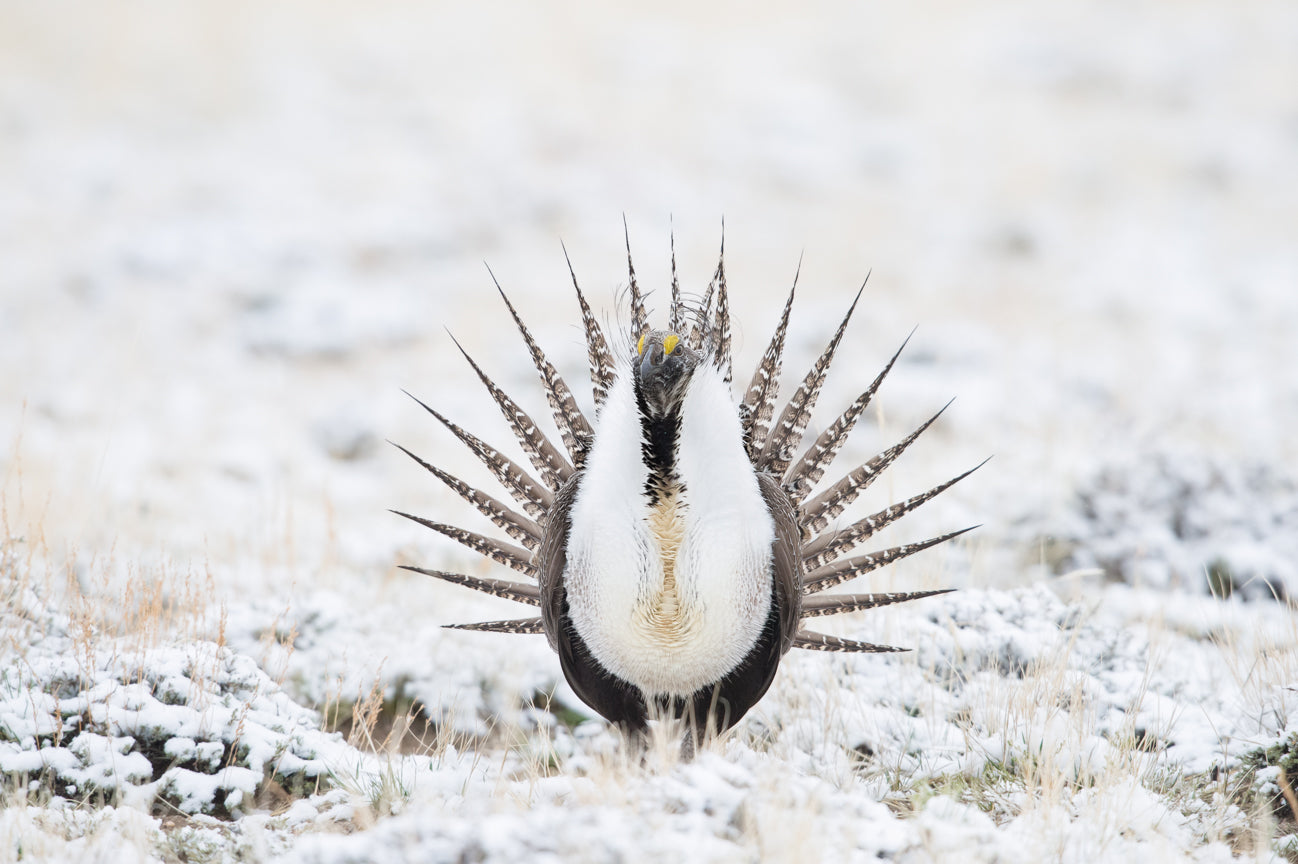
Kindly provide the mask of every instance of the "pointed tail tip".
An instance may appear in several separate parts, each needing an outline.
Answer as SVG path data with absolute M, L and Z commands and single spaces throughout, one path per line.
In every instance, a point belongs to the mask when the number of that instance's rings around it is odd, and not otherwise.
M 490 266 L 484 258 L 483 262 L 482 262 L 494 284 L 499 291 L 500 288 L 500 284 Z
M 434 409 L 422 400 L 420 399 L 408 390 L 403 389 L 402 392 L 431 414 L 440 418 L 441 415 Z

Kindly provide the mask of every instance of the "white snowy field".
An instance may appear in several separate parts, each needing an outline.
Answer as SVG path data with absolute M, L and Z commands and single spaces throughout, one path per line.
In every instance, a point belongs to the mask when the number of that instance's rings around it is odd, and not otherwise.
M 0 861 L 1155 861 L 1298 860 L 1298 611 L 1298 5 L 1274 2 L 774 4 L 28 3 L 0 4 Z M 445 631 L 440 624 L 518 616 L 519 608 L 397 569 L 400 563 L 492 573 L 467 551 L 387 512 L 395 508 L 485 531 L 491 526 L 383 439 L 494 491 L 487 473 L 403 389 L 496 444 L 510 434 L 446 330 L 538 418 L 549 412 L 484 260 L 589 408 L 584 346 L 560 240 L 588 297 L 615 323 L 625 283 L 624 214 L 642 286 L 666 292 L 672 231 L 683 285 L 700 292 L 714 268 L 723 217 L 741 379 L 762 351 L 801 256 L 785 391 L 818 353 L 868 272 L 863 298 L 821 400 L 823 425 L 864 388 L 914 326 L 917 332 L 837 465 L 846 471 L 957 400 L 852 511 L 859 516 L 928 488 L 994 455 L 986 467 L 883 533 L 878 548 L 980 523 L 978 531 L 862 579 L 858 591 L 959 587 L 951 595 L 836 620 L 833 632 L 916 649 L 889 657 L 790 653 L 769 695 L 727 738 L 684 765 L 665 747 L 641 764 L 572 696 L 544 639 Z

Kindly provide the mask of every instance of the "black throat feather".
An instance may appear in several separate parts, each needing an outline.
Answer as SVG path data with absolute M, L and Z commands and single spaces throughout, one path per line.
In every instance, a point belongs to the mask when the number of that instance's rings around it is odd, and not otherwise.
M 660 413 L 651 410 L 639 379 L 635 380 L 635 392 L 639 414 L 641 419 L 642 439 L 641 446 L 644 460 L 650 472 L 645 484 L 645 492 L 650 498 L 651 505 L 656 504 L 681 487 L 675 463 L 681 423 L 679 405 Z

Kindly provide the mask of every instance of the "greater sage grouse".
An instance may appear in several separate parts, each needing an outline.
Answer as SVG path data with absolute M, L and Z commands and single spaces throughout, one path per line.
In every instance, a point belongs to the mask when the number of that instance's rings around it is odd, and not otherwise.
M 644 733 L 651 715 L 684 718 L 689 724 L 688 751 L 702 734 L 731 727 L 764 695 L 788 649 L 869 652 L 904 651 L 802 629 L 808 618 L 877 607 L 945 592 L 828 594 L 824 591 L 970 530 L 851 557 L 842 557 L 878 531 L 976 470 L 840 528 L 835 518 L 942 413 L 813 496 L 812 492 L 897 358 L 896 353 L 865 391 L 795 459 L 812 411 L 856 303 L 852 303 L 829 343 L 777 417 L 774 411 L 796 275 L 778 326 L 738 406 L 732 398 L 731 327 L 723 255 L 701 300 L 682 301 L 673 252 L 670 306 L 665 329 L 651 328 L 628 248 L 630 330 L 608 339 L 573 277 L 585 333 L 596 414 L 589 420 L 502 290 L 501 295 L 535 364 L 561 437 L 562 449 L 465 353 L 465 357 L 504 415 L 532 465 L 533 474 L 421 401 L 421 405 L 466 445 L 500 482 L 523 513 L 400 448 L 500 527 L 514 543 L 395 511 L 523 575 L 528 581 L 493 579 L 415 567 L 405 568 L 540 609 L 537 617 L 449 626 L 460 629 L 547 636 L 575 693 L 601 715 L 630 733 Z

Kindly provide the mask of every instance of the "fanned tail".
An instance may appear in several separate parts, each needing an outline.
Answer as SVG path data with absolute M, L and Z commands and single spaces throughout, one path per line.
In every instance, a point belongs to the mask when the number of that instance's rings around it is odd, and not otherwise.
M 647 314 L 643 298 L 636 279 L 632 258 L 627 221 L 624 214 L 624 235 L 626 247 L 632 320 L 632 337 L 633 343 L 648 331 Z
M 547 513 L 553 502 L 552 492 L 527 474 L 520 466 L 446 418 L 437 411 L 407 392 L 407 394 L 437 419 L 469 448 L 515 498 L 529 515 L 535 517 Z
M 615 361 L 600 326 L 580 288 L 566 248 L 561 244 L 580 307 L 587 346 L 587 350 L 594 400 L 597 410 L 605 401 L 615 378 Z
M 979 526 L 973 526 L 923 541 L 894 547 L 865 555 L 855 557 L 811 571 L 805 575 L 802 589 L 804 594 L 814 594 L 859 577 L 874 570 L 959 536 Z
M 823 533 L 803 546 L 804 566 L 809 570 L 814 570 L 837 559 L 840 555 L 850 550 L 880 530 L 938 495 L 986 464 L 986 461 L 931 489 L 865 517 L 842 530 Z
M 446 629 L 514 634 L 537 635 L 545 634 L 541 617 L 532 618 L 462 624 L 455 624 L 441 625 Z
M 399 444 L 389 442 L 435 476 L 508 534 L 511 538 L 520 542 L 528 549 L 534 551 L 539 547 L 543 529 L 529 517 L 518 513 L 491 496 L 476 489 L 458 478 L 427 462 Z
M 829 635 L 811 631 L 799 630 L 794 637 L 792 647 L 812 650 L 832 652 L 883 653 L 895 653 L 909 651 L 910 649 L 878 645 Z
M 853 470 L 802 507 L 802 524 L 807 536 L 818 534 L 845 508 L 873 483 L 880 473 L 901 455 L 949 406 L 950 402 L 904 439 L 873 458 L 863 465 Z
M 531 554 L 528 550 L 464 529 L 420 517 L 397 510 L 390 510 L 390 512 L 408 519 L 441 534 L 482 555 L 527 576 L 535 578 L 537 574 L 536 568 L 531 562 Z
M 822 595 L 806 597 L 802 600 L 800 616 L 802 619 L 840 614 L 874 608 L 949 593 L 955 589 L 940 589 L 919 592 L 836 595 Z
M 717 304 L 715 321 L 711 329 L 714 336 L 713 359 L 716 366 L 723 374 L 723 379 L 728 387 L 731 383 L 733 376 L 733 366 L 731 354 L 732 338 L 728 296 L 724 266 L 724 222 L 718 263 L 713 280 L 716 285 Z
M 946 406 L 901 440 L 811 497 L 907 344 L 909 335 L 872 382 L 794 461 L 837 351 L 864 290 L 858 291 L 829 342 L 778 415 L 774 418 L 790 316 L 801 268 L 801 258 L 778 324 L 738 406 L 748 458 L 779 500 L 767 506 L 788 508 L 789 530 L 804 539 L 794 573 L 799 592 L 797 620 L 865 610 L 947 593 L 952 589 L 835 595 L 820 593 L 973 530 L 968 528 L 920 541 L 838 560 L 857 546 L 969 475 L 986 462 L 926 491 L 856 521 L 842 530 L 826 528 L 946 410 Z M 500 409 L 540 479 L 416 398 L 417 402 L 464 443 L 515 499 L 525 515 L 399 447 L 503 530 L 513 543 L 396 510 L 392 511 L 530 578 L 539 575 L 535 559 L 557 491 L 582 469 L 594 432 L 566 383 L 531 334 L 499 283 L 495 284 L 529 351 L 563 442 L 562 450 L 455 342 Z M 696 350 L 705 352 L 729 385 L 733 377 L 733 335 L 724 261 L 724 221 L 719 256 L 714 275 L 699 303 L 682 301 L 673 231 L 671 238 L 671 295 L 667 326 Z M 596 411 L 604 404 L 615 381 L 618 360 L 580 288 L 565 247 L 564 252 L 581 312 Z M 538 607 L 542 602 L 538 585 L 402 565 L 406 569 L 506 599 Z M 797 621 L 784 621 L 786 645 L 817 651 L 885 653 L 908 650 L 796 629 Z M 638 284 L 624 215 L 632 343 L 650 330 L 645 298 Z M 447 625 L 449 629 L 524 634 L 544 633 L 541 617 Z
M 542 381 L 555 422 L 569 456 L 575 465 L 580 465 L 583 461 L 593 435 L 591 427 L 575 401 L 572 392 L 536 342 L 500 285 L 496 281 L 496 286 L 528 348 L 535 367 Z
M 573 473 L 573 467 L 539 429 L 535 421 L 510 397 L 489 378 L 453 335 L 452 340 L 484 385 L 506 419 L 525 453 L 550 490 L 557 490 Z
M 673 229 L 670 236 L 671 258 L 671 303 L 669 313 L 669 331 L 674 334 L 680 335 L 684 327 L 684 318 L 677 269 Z
M 495 596 L 534 606 L 540 606 L 540 595 L 539 588 L 533 585 L 504 580 L 486 579 L 450 572 L 426 569 L 402 564 L 401 569 L 437 578 Z
M 800 258 L 791 289 L 776 329 L 760 362 L 753 375 L 741 407 L 746 409 L 744 422 L 745 442 L 750 461 L 755 463 L 767 440 L 769 424 L 774 412 L 774 404 L 777 399 L 784 347 L 792 304 L 794 300 L 801 264 Z
M 911 338 L 907 337 L 872 383 L 817 439 L 807 450 L 787 475 L 784 484 L 786 490 L 795 502 L 800 502 L 819 481 L 845 442 L 861 414 L 869 404 L 883 381 Z
M 856 296 L 830 342 L 781 413 L 778 421 L 772 430 L 756 466 L 761 470 L 768 471 L 777 477 L 783 477 L 808 423 L 838 346 L 864 289 L 862 288 Z

